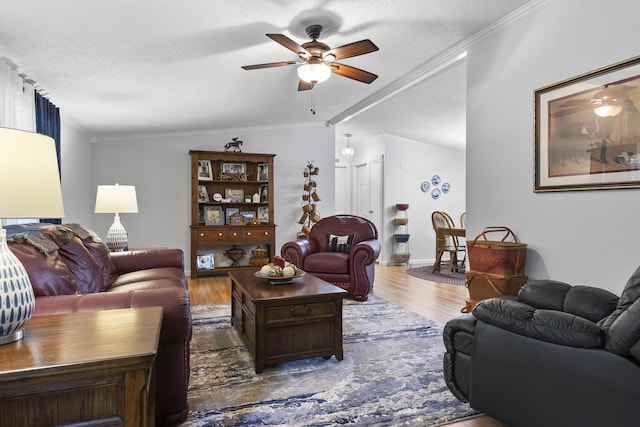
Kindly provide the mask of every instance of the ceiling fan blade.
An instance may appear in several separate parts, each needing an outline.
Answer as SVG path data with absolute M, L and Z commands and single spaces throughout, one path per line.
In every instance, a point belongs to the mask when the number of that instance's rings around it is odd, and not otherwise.
M 378 76 L 369 72 L 350 66 L 333 62 L 330 66 L 331 71 L 337 74 L 365 83 L 369 84 L 373 82 Z
M 341 46 L 330 50 L 326 52 L 324 56 L 331 55 L 335 56 L 336 60 L 357 56 L 373 52 L 379 50 L 379 49 L 371 40 L 367 39 Z
M 296 42 L 292 40 L 286 36 L 281 34 L 267 34 L 265 35 L 288 49 L 292 51 L 302 58 L 310 56 L 309 52 L 303 47 Z
M 250 70 L 267 68 L 278 67 L 297 64 L 297 62 L 295 61 L 284 61 L 280 62 L 268 63 L 263 64 L 259 64 L 244 66 L 240 67 L 246 70 Z
M 309 90 L 313 89 L 314 85 L 314 84 L 300 79 L 298 87 L 298 91 L 302 91 Z

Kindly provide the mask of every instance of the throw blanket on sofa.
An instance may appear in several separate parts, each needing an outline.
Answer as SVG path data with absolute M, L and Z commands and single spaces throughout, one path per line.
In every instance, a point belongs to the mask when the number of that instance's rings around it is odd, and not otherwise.
M 36 248 L 45 255 L 47 255 L 59 249 L 70 241 L 76 236 L 82 240 L 93 236 L 92 232 L 77 224 L 54 225 L 46 223 L 33 223 L 27 224 L 10 225 L 5 227 L 7 236 L 7 243 L 26 243 Z

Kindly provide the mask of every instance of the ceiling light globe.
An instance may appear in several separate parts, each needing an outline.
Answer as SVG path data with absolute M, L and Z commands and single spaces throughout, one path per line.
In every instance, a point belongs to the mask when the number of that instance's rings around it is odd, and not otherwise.
M 604 104 L 594 108 L 594 113 L 601 117 L 611 117 L 615 116 L 621 112 L 623 108 L 621 104 Z
M 344 147 L 342 151 L 343 156 L 350 157 L 354 155 L 354 149 L 348 145 Z
M 321 63 L 317 64 L 305 64 L 298 67 L 297 72 L 301 80 L 314 84 L 323 82 L 327 80 L 331 75 L 331 71 L 329 67 L 324 64 Z

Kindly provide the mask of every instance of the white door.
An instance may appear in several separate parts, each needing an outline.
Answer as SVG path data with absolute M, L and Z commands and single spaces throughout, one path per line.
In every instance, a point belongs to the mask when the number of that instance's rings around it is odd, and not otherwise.
M 383 183 L 383 158 L 382 156 L 365 164 L 360 164 L 356 166 L 356 199 L 355 197 L 357 215 L 368 219 L 373 222 L 378 230 L 380 241 L 383 241 L 381 233 L 383 229 L 381 227 L 382 223 Z
M 355 208 L 356 215 L 369 219 L 370 217 L 370 172 L 369 163 L 356 165 L 356 173 L 355 194 L 356 210 Z
M 377 229 L 379 234 L 382 232 L 383 228 L 381 227 L 382 223 L 383 205 L 383 158 L 381 157 L 369 163 L 370 165 L 370 215 L 369 219 L 373 222 Z M 383 240 L 380 235 L 380 240 L 383 241 Z

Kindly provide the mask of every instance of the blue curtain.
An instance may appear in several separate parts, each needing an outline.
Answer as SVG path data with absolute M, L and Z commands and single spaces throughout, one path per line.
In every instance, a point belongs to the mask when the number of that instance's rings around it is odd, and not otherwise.
M 46 98 L 35 92 L 35 103 L 36 129 L 37 133 L 43 134 L 51 137 L 54 139 L 56 148 L 59 172 L 61 173 L 60 144 L 60 116 L 59 109 Z M 60 224 L 62 223 L 61 219 L 41 219 L 40 222 L 56 224 Z

